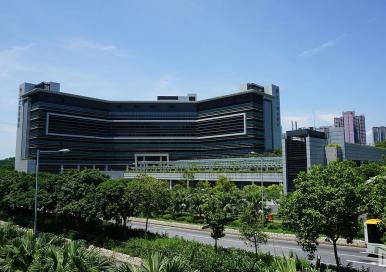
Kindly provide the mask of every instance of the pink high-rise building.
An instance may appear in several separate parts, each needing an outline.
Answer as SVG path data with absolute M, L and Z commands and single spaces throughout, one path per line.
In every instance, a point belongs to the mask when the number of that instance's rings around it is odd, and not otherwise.
M 347 143 L 360 144 L 366 144 L 366 135 L 365 116 L 363 115 L 356 116 L 354 111 L 346 111 L 348 112 L 343 112 L 343 116 L 341 117 L 335 117 L 334 120 L 334 126 L 337 127 L 344 127 L 345 133 L 345 140 Z

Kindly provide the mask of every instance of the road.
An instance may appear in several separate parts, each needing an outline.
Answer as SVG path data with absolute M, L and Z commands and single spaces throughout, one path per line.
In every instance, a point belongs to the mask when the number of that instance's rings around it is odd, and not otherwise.
M 369 257 L 364 253 L 365 249 L 352 247 L 340 246 L 339 249 L 339 255 L 343 264 L 350 264 L 356 268 L 367 268 L 374 272 L 386 272 L 386 265 L 382 265 L 379 263 L 377 258 Z M 149 231 L 156 233 L 162 234 L 166 233 L 170 237 L 182 237 L 187 240 L 192 240 L 201 242 L 207 244 L 214 244 L 213 240 L 206 231 L 183 229 L 175 227 L 158 225 L 149 223 Z M 291 252 L 300 257 L 306 258 L 306 253 L 304 253 L 295 241 L 269 240 L 267 244 L 261 246 L 260 249 L 263 252 L 269 252 L 273 255 L 288 256 Z M 226 235 L 225 237 L 219 240 L 219 246 L 230 248 L 239 248 L 247 250 L 253 250 L 249 247 L 236 235 Z M 335 262 L 332 245 L 319 245 L 319 248 L 316 254 L 321 257 L 322 262 L 326 264 L 334 264 Z M 145 228 L 145 223 L 134 222 L 136 223 L 130 223 L 133 228 Z

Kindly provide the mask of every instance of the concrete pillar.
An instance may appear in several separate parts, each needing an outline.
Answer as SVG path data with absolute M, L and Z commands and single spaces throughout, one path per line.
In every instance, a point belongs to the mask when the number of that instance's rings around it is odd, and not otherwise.
M 169 180 L 169 189 L 172 189 L 173 187 L 173 181 L 171 180 Z

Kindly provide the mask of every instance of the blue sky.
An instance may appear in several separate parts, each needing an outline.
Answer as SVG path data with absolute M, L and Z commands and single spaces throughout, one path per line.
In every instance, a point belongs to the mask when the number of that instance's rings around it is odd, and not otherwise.
M 340 0 L 313 0 L 262 1 L 188 0 L 149 1 L 145 0 L 87 1 L 7 1 L 3 0 L 0 9 L 0 158 L 14 155 L 17 112 L 17 95 L 19 82 L 60 81 L 62 91 L 105 99 L 140 100 L 152 100 L 159 94 L 175 94 L 182 95 L 195 91 L 200 99 L 233 92 L 244 82 L 254 82 L 262 85 L 272 83 L 281 86 L 283 127 L 288 130 L 291 120 L 298 120 L 300 126 L 313 125 L 315 116 L 316 125 L 331 125 L 333 117 L 345 110 L 353 110 L 366 115 L 368 131 L 373 126 L 386 124 L 386 3 L 382 0 Z

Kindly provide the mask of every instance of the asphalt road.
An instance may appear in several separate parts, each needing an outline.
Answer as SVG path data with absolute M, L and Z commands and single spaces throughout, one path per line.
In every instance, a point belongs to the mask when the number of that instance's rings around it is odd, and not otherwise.
M 359 268 L 367 268 L 375 272 L 386 272 L 386 262 L 384 266 L 379 263 L 377 258 L 369 257 L 364 253 L 365 249 L 360 248 L 340 246 L 338 249 L 339 255 L 343 264 L 350 264 L 354 267 Z M 187 240 L 192 240 L 213 245 L 214 242 L 207 232 L 203 231 L 183 229 L 174 227 L 157 225 L 149 223 L 149 231 L 156 233 L 162 234 L 166 233 L 170 237 L 182 237 Z M 269 240 L 267 244 L 261 246 L 260 249 L 263 252 L 269 252 L 273 255 L 288 256 L 291 252 L 300 257 L 306 258 L 306 253 L 304 253 L 295 241 Z M 247 250 L 254 250 L 246 245 L 237 235 L 226 235 L 225 237 L 219 240 L 219 246 L 230 248 L 239 248 Z M 316 254 L 321 257 L 322 262 L 326 264 L 335 264 L 333 249 L 331 245 L 320 245 Z M 145 223 L 131 223 L 132 228 L 144 228 Z

